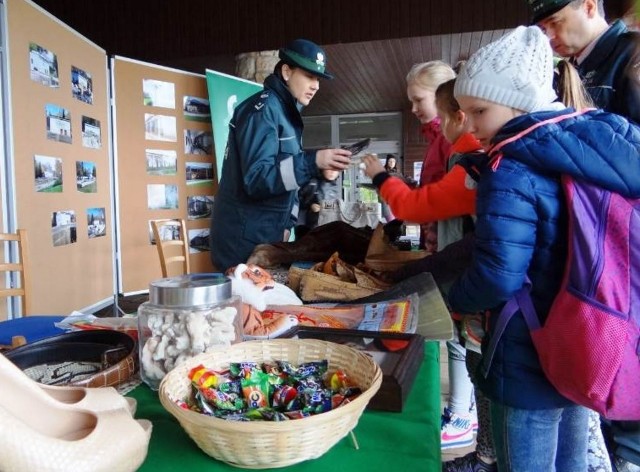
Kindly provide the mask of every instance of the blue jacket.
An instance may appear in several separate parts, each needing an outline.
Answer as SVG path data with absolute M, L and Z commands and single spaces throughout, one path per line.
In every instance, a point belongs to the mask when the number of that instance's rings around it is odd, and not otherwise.
M 302 149 L 303 121 L 296 101 L 280 78 L 271 74 L 265 81 L 265 88 L 242 102 L 235 110 L 229 126 L 229 135 L 218 192 L 215 197 L 210 236 L 212 263 L 221 271 L 246 261 L 257 244 L 283 241 L 284 230 L 294 227 L 298 212 L 298 189 L 316 175 L 315 151 L 307 152 Z
M 493 316 L 522 287 L 527 275 L 532 282 L 531 296 L 538 314 L 543 321 L 560 286 L 566 257 L 566 207 L 557 172 L 548 167 L 548 163 L 560 163 L 556 170 L 570 170 L 585 179 L 598 179 L 601 185 L 627 193 L 640 193 L 640 132 L 624 118 L 601 111 L 594 111 L 553 124 L 547 124 L 502 148 L 503 158 L 495 172 L 488 166 L 482 169 L 477 195 L 476 245 L 471 266 L 449 291 L 449 303 L 454 311 L 468 314 L 488 309 Z M 554 389 L 543 374 L 524 319 L 519 312 L 511 320 L 497 346 L 493 362 L 486 378 L 480 378 L 480 387 L 491 400 L 516 408 L 535 409 L 562 407 L 570 403 Z M 569 109 L 558 112 L 541 112 L 520 116 L 507 123 L 494 139 L 496 143 L 514 135 L 540 121 L 573 111 Z M 496 317 L 489 315 L 489 329 L 483 348 L 493 332 Z
M 588 92 L 597 107 L 624 116 L 640 124 L 640 83 L 638 69 L 640 65 L 639 50 L 640 35 L 636 32 L 629 31 L 623 20 L 616 20 L 598 40 L 593 50 L 578 67 L 578 71 Z

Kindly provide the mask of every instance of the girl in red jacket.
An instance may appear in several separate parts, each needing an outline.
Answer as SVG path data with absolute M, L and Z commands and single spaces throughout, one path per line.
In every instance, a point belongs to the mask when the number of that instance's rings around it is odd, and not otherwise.
M 440 119 L 437 115 L 435 103 L 435 92 L 439 85 L 455 77 L 455 73 L 449 65 L 441 61 L 431 61 L 429 62 L 416 64 L 411 68 L 406 77 L 408 98 L 412 105 L 412 113 L 417 117 L 421 124 L 421 131 L 429 145 L 423 162 L 419 182 L 420 186 L 439 181 L 446 174 L 446 163 L 450 153 L 450 144 L 442 135 Z M 421 226 L 420 246 L 430 252 L 435 252 L 437 247 L 437 227 L 434 221 Z

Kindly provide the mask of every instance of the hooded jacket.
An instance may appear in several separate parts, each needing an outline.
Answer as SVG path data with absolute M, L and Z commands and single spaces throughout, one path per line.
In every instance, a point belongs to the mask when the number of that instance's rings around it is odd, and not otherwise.
M 552 124 L 547 124 L 504 146 L 501 150 L 503 156 L 495 170 L 489 164 L 482 169 L 477 194 L 477 215 L 474 252 L 471 266 L 449 291 L 449 302 L 453 310 L 463 313 L 473 313 L 489 309 L 489 333 L 483 342 L 487 343 L 495 327 L 495 316 L 522 286 L 527 276 L 532 282 L 531 298 L 543 323 L 561 283 L 567 252 L 567 215 L 558 172 L 566 172 L 631 197 L 640 195 L 640 130 L 620 116 L 600 111 L 593 111 Z M 516 408 L 537 409 L 562 407 L 571 404 L 554 389 L 543 374 L 527 327 L 520 312 L 510 321 L 497 346 L 494 358 L 486 377 L 480 376 L 480 387 L 491 400 Z M 537 112 L 518 117 L 508 122 L 493 140 L 497 143 L 526 129 L 538 122 L 574 111 L 566 109 L 559 112 Z
M 218 192 L 215 197 L 210 236 L 212 262 L 217 269 L 223 271 L 247 260 L 257 244 L 283 241 L 284 230 L 292 228 L 295 224 L 298 212 L 298 189 L 316 175 L 315 151 L 306 151 L 302 149 L 303 122 L 300 113 L 301 108 L 280 78 L 273 74 L 265 79 L 264 90 L 253 95 L 238 105 L 229 124 L 229 134 Z
M 419 182 L 420 186 L 430 183 L 436 182 L 444 176 L 447 170 L 447 161 L 451 153 L 451 145 L 442 134 L 440 117 L 437 117 L 421 126 L 421 132 L 429 144 L 423 162 Z

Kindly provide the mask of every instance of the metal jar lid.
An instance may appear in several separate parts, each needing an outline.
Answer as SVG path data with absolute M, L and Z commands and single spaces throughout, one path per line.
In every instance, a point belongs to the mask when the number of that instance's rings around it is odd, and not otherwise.
M 170 307 L 182 307 L 217 304 L 226 300 L 232 296 L 232 286 L 230 278 L 220 273 L 197 273 L 161 279 L 151 282 L 149 288 L 149 304 Z

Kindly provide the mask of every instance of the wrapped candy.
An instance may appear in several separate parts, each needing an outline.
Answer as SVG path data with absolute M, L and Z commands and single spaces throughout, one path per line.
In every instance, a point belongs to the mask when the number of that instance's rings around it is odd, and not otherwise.
M 327 374 L 328 362 L 323 360 L 301 364 L 297 367 L 286 361 L 274 361 L 261 364 L 254 362 L 238 362 L 230 363 L 228 371 L 215 371 L 202 365 L 195 366 L 188 373 L 193 392 L 189 398 L 179 403 L 202 413 L 233 421 L 253 421 L 257 420 L 280 421 L 302 418 L 334 409 L 349 402 L 361 393 L 361 389 L 354 385 L 345 372 L 340 370 Z
M 189 370 L 188 375 L 189 379 L 199 387 L 204 388 L 214 387 L 218 385 L 219 380 L 218 376 L 215 371 L 206 368 L 201 364 Z
M 268 374 L 254 369 L 250 377 L 241 379 L 241 383 L 243 395 L 247 403 L 248 408 L 251 409 L 266 407 L 271 406 L 270 402 L 271 384 L 269 383 Z
M 232 378 L 246 378 L 250 377 L 253 372 L 260 370 L 258 363 L 254 362 L 232 362 L 229 367 L 229 371 Z

